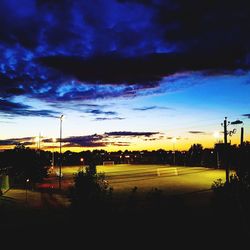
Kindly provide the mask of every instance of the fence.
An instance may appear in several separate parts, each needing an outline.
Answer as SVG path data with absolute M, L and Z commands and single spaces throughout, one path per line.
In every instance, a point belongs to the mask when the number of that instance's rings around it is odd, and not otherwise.
M 4 174 L 3 174 L 1 175 L 0 176 L 0 194 L 3 193 L 4 193 L 10 188 L 9 183 L 9 176 Z

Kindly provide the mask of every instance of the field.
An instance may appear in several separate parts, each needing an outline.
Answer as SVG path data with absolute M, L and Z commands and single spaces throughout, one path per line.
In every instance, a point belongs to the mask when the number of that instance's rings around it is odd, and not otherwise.
M 97 166 L 97 173 L 105 173 L 106 178 L 109 182 L 110 186 L 117 192 L 126 192 L 136 187 L 142 192 L 147 192 L 155 188 L 160 189 L 167 194 L 182 194 L 203 191 L 211 189 L 211 185 L 215 180 L 220 179 L 225 180 L 225 170 L 200 167 L 171 166 L 167 165 L 139 165 L 120 164 L 116 165 Z M 79 166 L 62 167 L 63 179 L 63 185 L 66 187 L 73 184 L 73 175 L 83 168 Z

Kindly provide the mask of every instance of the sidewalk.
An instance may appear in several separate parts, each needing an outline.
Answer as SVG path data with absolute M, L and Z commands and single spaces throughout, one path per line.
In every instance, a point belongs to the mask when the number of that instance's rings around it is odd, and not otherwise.
M 21 189 L 9 189 L 2 197 L 9 199 L 21 205 L 26 205 L 33 208 L 42 208 L 47 207 L 45 208 L 52 207 L 66 207 L 70 204 L 68 200 L 65 196 L 58 194 L 43 192 L 29 190 Z

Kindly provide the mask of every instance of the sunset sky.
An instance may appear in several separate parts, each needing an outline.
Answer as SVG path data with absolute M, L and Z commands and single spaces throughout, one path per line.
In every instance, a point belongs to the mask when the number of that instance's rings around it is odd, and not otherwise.
M 65 115 L 62 125 L 63 150 L 81 151 L 89 149 L 124 150 L 188 149 L 193 143 L 200 143 L 205 147 L 212 147 L 216 141 L 223 140 L 223 119 L 228 116 L 228 120 L 237 124 L 227 126 L 229 130 L 237 129 L 237 133 L 229 138 L 232 144 L 240 143 L 240 127 L 245 127 L 245 140 L 250 141 L 250 12 L 247 0 L 239 0 L 236 5 L 227 1 L 195 0 L 93 0 L 0 0 L 0 149 L 13 148 L 18 142 L 30 147 L 37 147 L 35 139 L 40 133 L 41 139 L 40 145 L 42 149 L 58 148 L 58 142 L 53 142 L 52 137 L 58 140 L 60 133 L 60 115 Z M 215 131 L 220 132 L 220 139 L 213 136 Z

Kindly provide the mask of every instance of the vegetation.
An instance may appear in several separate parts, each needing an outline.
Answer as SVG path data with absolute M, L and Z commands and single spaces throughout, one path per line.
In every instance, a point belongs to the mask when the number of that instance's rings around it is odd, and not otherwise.
M 74 186 L 70 190 L 69 197 L 73 208 L 83 210 L 91 211 L 95 210 L 103 209 L 112 196 L 112 189 L 109 185 L 108 181 L 105 178 L 105 173 L 96 173 L 95 164 L 92 164 L 86 168 L 86 171 L 81 171 L 77 173 L 74 177 Z
M 33 186 L 36 182 L 40 182 L 47 174 L 47 166 L 49 165 L 49 161 L 45 153 L 41 151 L 41 152 L 36 151 L 26 147 L 22 145 L 18 145 L 12 150 L 7 150 L 1 153 L 0 158 L 1 166 L 6 169 L 7 173 L 10 177 L 12 187 L 13 186 L 17 186 L 24 187 L 27 179 L 29 179 L 29 181 Z
M 228 218 L 230 218 L 231 224 L 231 228 L 238 228 L 238 230 L 243 230 L 250 233 L 250 189 L 249 174 L 247 170 L 243 176 L 239 176 L 236 174 L 231 174 L 229 183 L 226 182 L 224 183 L 219 179 L 212 184 L 212 189 L 214 192 L 214 197 L 213 202 L 214 208 L 216 212 L 222 214 Z

